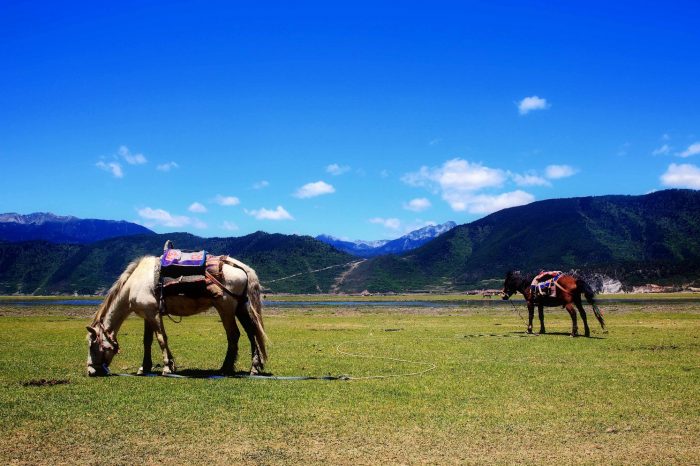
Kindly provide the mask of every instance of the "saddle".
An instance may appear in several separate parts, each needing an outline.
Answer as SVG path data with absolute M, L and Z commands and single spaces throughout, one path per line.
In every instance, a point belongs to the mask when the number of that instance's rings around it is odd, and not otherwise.
M 530 286 L 532 296 L 535 297 L 543 296 L 556 297 L 556 282 L 564 273 L 560 271 L 541 271 L 533 280 Z
M 186 296 L 192 298 L 219 298 L 223 297 L 224 290 L 221 284 L 223 280 L 223 272 L 224 256 L 213 256 L 204 250 L 198 251 L 189 251 L 172 248 L 172 242 L 167 241 L 164 248 L 163 254 L 160 259 L 160 269 L 159 284 L 161 297 L 174 296 Z

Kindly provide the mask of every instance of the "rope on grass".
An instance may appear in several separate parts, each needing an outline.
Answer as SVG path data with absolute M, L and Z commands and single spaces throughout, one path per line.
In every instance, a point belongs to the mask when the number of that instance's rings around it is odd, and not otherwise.
M 366 359 L 377 359 L 389 361 L 398 362 L 427 366 L 425 369 L 418 371 L 409 373 L 395 374 L 381 375 L 359 376 L 355 377 L 353 376 L 349 377 L 349 380 L 357 380 L 380 379 L 403 377 L 409 377 L 418 376 L 433 370 L 437 368 L 436 364 L 432 363 L 390 357 L 361 354 L 348 352 L 341 349 L 341 346 L 350 342 L 348 341 L 337 344 L 336 351 L 342 355 Z
M 136 377 L 154 377 L 159 376 L 171 378 L 186 379 L 215 379 L 234 378 L 264 380 L 285 380 L 289 381 L 310 380 L 359 380 L 382 379 L 419 376 L 435 369 L 437 365 L 433 363 L 409 360 L 405 359 L 381 356 L 353 353 L 341 349 L 342 346 L 353 341 L 340 342 L 336 347 L 336 352 L 347 357 L 353 357 L 365 359 L 377 359 L 425 366 L 423 370 L 407 373 L 380 375 L 359 376 L 341 375 L 311 376 L 293 376 L 253 375 L 241 374 L 230 376 L 215 374 L 204 376 L 191 376 L 179 374 L 166 374 L 150 373 L 141 375 L 121 373 L 107 373 L 111 376 Z

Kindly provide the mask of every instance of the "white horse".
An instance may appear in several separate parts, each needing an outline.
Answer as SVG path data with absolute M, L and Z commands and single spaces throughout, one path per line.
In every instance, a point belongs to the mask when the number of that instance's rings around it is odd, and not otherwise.
M 117 334 L 126 317 L 133 312 L 144 319 L 144 359 L 138 374 L 148 373 L 152 370 L 151 349 L 154 332 L 162 351 L 164 363 L 163 374 L 175 373 L 176 365 L 168 345 L 156 294 L 160 257 L 147 256 L 136 260 L 129 265 L 114 284 L 98 309 L 91 325 L 87 326 L 89 347 L 87 363 L 88 376 L 108 375 L 111 360 L 119 350 L 117 339 Z M 253 269 L 235 259 L 224 257 L 222 285 L 228 290 L 221 298 L 191 298 L 183 296 L 164 297 L 167 313 L 178 316 L 188 316 L 200 313 L 212 307 L 217 309 L 227 335 L 228 345 L 221 371 L 226 374 L 232 374 L 237 356 L 240 332 L 235 321 L 236 316 L 244 329 L 250 342 L 252 355 L 251 374 L 256 374 L 262 371 L 266 356 L 266 336 L 261 316 L 262 307 L 258 277 Z

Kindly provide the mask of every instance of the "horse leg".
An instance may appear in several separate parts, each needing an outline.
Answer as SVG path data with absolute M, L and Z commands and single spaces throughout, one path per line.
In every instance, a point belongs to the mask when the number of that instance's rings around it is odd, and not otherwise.
M 157 314 L 149 319 L 149 323 L 155 334 L 157 340 L 162 351 L 164 364 L 162 373 L 164 375 L 176 372 L 176 365 L 173 357 L 168 345 L 167 338 L 163 324 L 161 315 Z
M 227 349 L 225 358 L 220 369 L 220 372 L 227 375 L 233 375 L 235 372 L 235 364 L 238 354 L 238 344 L 240 336 L 240 331 L 235 321 L 235 313 L 230 310 L 226 310 L 222 308 L 217 307 L 217 311 L 218 311 L 227 336 Z
M 569 313 L 572 320 L 572 327 L 571 336 L 574 337 L 578 336 L 578 332 L 577 319 L 576 312 L 572 303 L 568 303 L 565 307 L 566 309 Z
M 534 311 L 534 303 L 528 300 L 527 307 L 528 305 L 528 324 L 527 331 L 528 335 L 533 333 L 532 329 L 533 325 Z
M 539 305 L 538 306 L 538 315 L 540 323 L 540 329 L 539 333 L 541 334 L 545 334 L 544 315 L 543 308 L 545 307 L 541 304 Z
M 255 339 L 255 326 L 249 314 L 248 307 L 248 303 L 244 301 L 239 304 L 236 310 L 236 315 L 243 327 L 249 340 L 251 347 L 251 366 L 250 375 L 256 375 L 263 371 L 263 367 L 262 358 L 260 354 L 258 346 Z
M 152 354 L 151 352 L 154 332 L 148 321 L 149 320 L 144 319 L 144 337 L 143 335 L 144 354 L 142 364 L 137 373 L 137 375 L 143 375 L 151 372 L 152 368 Z
M 587 316 L 585 311 L 582 305 L 580 297 L 575 301 L 576 306 L 578 310 L 584 325 L 585 333 L 585 337 L 590 337 L 590 331 L 589 327 L 587 323 Z

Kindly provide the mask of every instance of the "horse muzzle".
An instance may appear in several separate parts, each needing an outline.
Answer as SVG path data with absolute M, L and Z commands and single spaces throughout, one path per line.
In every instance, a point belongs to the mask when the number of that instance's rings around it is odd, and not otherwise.
M 110 375 L 109 368 L 103 364 L 102 366 L 88 365 L 87 368 L 87 377 L 95 377 L 106 376 Z

